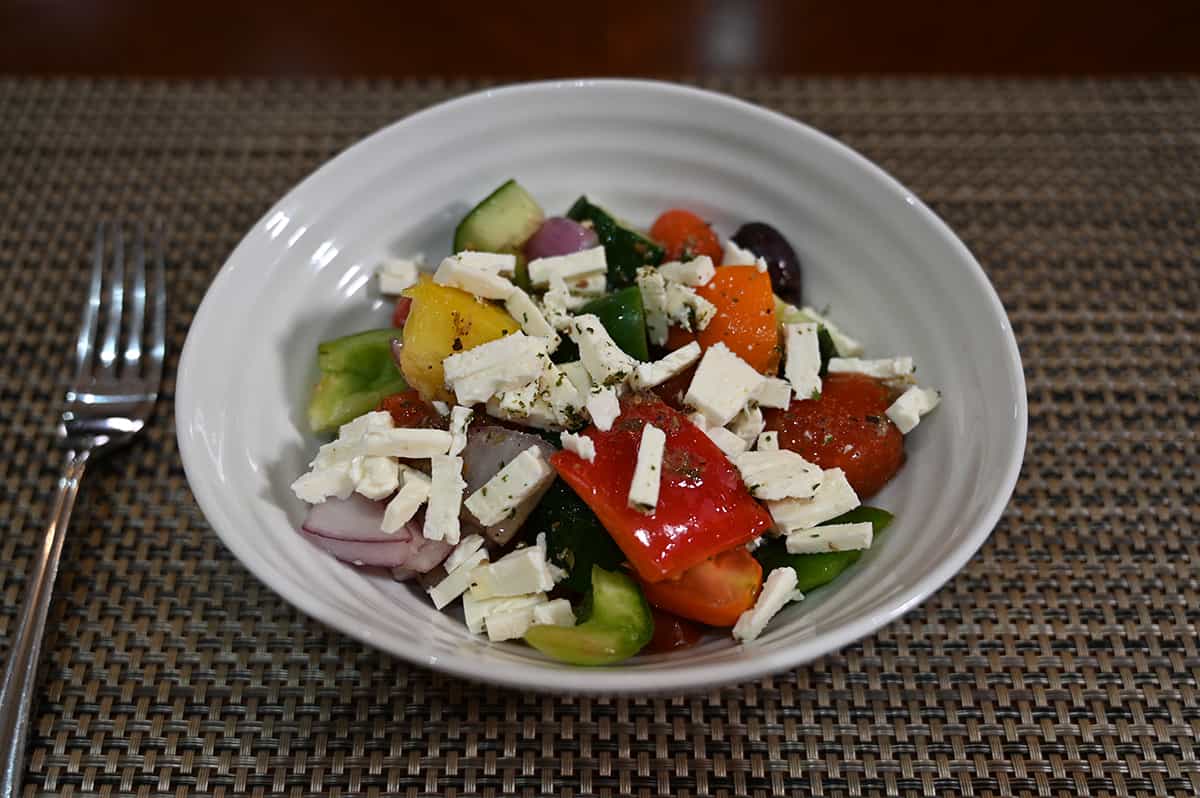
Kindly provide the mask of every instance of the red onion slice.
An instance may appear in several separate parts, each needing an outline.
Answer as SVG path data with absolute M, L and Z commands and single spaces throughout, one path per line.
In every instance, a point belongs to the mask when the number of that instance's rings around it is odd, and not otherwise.
M 356 565 L 401 568 L 418 573 L 426 572 L 440 564 L 454 547 L 442 541 L 429 541 L 422 536 L 419 516 L 394 534 L 386 534 L 380 528 L 386 503 L 371 501 L 356 494 L 345 500 L 332 499 L 311 507 L 300 532 L 308 540 L 339 559 Z
M 570 219 L 559 217 L 552 217 L 545 220 L 542 225 L 526 243 L 524 248 L 526 256 L 530 259 L 542 258 L 570 254 L 595 247 L 599 243 L 595 231 Z

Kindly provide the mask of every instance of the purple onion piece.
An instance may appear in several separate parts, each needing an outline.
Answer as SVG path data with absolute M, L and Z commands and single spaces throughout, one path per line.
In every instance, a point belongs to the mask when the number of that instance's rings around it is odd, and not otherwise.
M 598 243 L 598 238 L 594 230 L 565 217 L 552 217 L 545 220 L 541 226 L 526 243 L 524 248 L 527 258 L 534 259 L 570 254 L 595 247 Z

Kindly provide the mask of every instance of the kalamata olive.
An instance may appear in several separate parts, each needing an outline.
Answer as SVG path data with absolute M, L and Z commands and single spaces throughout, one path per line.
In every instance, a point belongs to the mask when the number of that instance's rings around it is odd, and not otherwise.
M 766 260 L 774 292 L 785 301 L 798 306 L 802 304 L 802 269 L 800 260 L 792 246 L 774 227 L 762 222 L 751 222 L 741 226 L 731 239 L 743 248 Z

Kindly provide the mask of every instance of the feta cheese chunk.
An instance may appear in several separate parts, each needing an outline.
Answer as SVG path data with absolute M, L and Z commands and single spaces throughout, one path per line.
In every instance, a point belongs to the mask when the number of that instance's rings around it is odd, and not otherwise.
M 381 531 L 392 535 L 410 522 L 422 504 L 428 501 L 432 485 L 430 478 L 419 470 L 404 465 L 400 467 L 401 479 L 401 488 L 387 505 L 381 524 Z
M 723 249 L 722 266 L 735 265 L 755 265 L 760 272 L 768 271 L 765 259 L 757 256 L 752 252 L 741 247 L 731 239 L 727 239 Z
M 460 404 L 470 405 L 485 401 L 498 392 L 521 388 L 538 377 L 549 360 L 547 349 L 548 339 L 528 336 L 521 332 L 516 333 L 478 346 L 467 351 L 449 356 L 443 360 L 446 385 L 453 390 Z
M 608 432 L 621 412 L 618 396 L 614 388 L 601 388 L 597 390 L 594 386 L 586 402 L 586 408 L 594 424 L 602 431 Z
M 474 416 L 474 411 L 467 407 L 456 405 L 452 410 L 450 416 L 450 443 L 448 447 L 448 454 L 457 456 L 461 454 L 466 445 L 468 428 Z
M 662 462 L 665 446 L 665 432 L 651 424 L 646 424 L 643 428 L 635 465 L 627 500 L 628 506 L 646 514 L 653 514 L 657 504 L 662 473 Z
M 757 451 L 779 451 L 778 431 L 765 431 L 759 434 L 756 446 Z
M 569 331 L 572 323 L 571 311 L 578 306 L 564 282 L 559 278 L 551 278 L 550 287 L 543 295 L 541 301 L 541 308 L 544 316 L 549 324 L 557 331 L 564 332 Z
M 301 500 L 310 504 L 319 504 L 331 497 L 346 499 L 354 492 L 355 484 L 349 473 L 349 463 L 335 463 L 323 468 L 314 467 L 310 472 L 302 475 L 292 483 L 291 488 L 294 494 Z
M 869 549 L 873 540 L 873 525 L 869 522 L 838 524 L 814 527 L 789 533 L 786 538 L 787 552 L 795 554 L 808 554 Z
M 757 391 L 753 394 L 752 399 L 761 407 L 780 409 L 786 409 L 790 404 L 792 392 L 790 383 L 786 380 L 774 377 L 766 377 Z
M 777 500 L 789 498 L 808 499 L 813 497 L 821 484 L 823 476 L 822 468 L 805 460 L 801 455 L 789 450 L 770 451 L 748 451 L 731 458 L 752 496 L 762 500 Z
M 631 375 L 638 362 L 618 347 L 597 316 L 590 314 L 585 314 L 575 317 L 570 335 L 580 350 L 580 358 L 594 383 L 609 387 L 621 384 Z
M 367 441 L 373 435 L 392 431 L 393 421 L 389 413 L 376 411 L 364 414 L 341 426 L 337 440 L 322 445 L 310 465 L 310 471 L 293 482 L 292 489 L 298 498 L 311 504 L 321 503 L 333 495 L 343 500 L 350 496 L 361 481 L 364 485 L 364 490 L 375 498 L 382 498 L 392 491 L 383 492 L 391 485 L 391 467 L 381 462 L 365 462 L 365 458 L 387 454 L 368 449 Z
M 638 271 L 636 280 L 642 299 L 648 335 L 650 342 L 658 346 L 664 346 L 668 340 L 670 320 L 667 315 L 666 281 L 662 274 L 654 267 L 643 267 Z
M 378 267 L 377 271 L 380 292 L 386 295 L 398 295 L 417 282 L 420 270 L 419 256 L 415 258 L 385 258 Z
M 818 337 L 818 326 L 813 323 L 793 323 L 784 325 L 786 354 L 785 374 L 797 399 L 811 399 L 821 391 L 820 369 L 821 365 Z
M 912 357 L 902 357 L 868 360 L 856 358 L 848 358 L 837 357 L 829 359 L 828 368 L 829 373 L 849 372 L 859 373 L 885 380 L 891 380 L 898 379 L 902 380 L 911 379 L 915 369 Z
M 747 450 L 748 444 L 743 439 L 724 427 L 709 427 L 703 429 L 709 437 L 727 457 L 732 457 Z
M 564 450 L 572 452 L 582 459 L 588 462 L 594 462 L 596 453 L 594 443 L 589 436 L 581 434 L 576 434 L 569 432 L 563 432 L 561 436 L 561 443 Z
M 542 456 L 540 448 L 532 446 L 522 452 L 467 498 L 465 505 L 483 527 L 493 526 L 511 515 L 520 504 L 546 486 L 555 477 L 555 472 Z
M 533 607 L 533 623 L 543 625 L 572 626 L 576 625 L 576 618 L 570 603 L 566 598 L 559 598 Z
M 369 499 L 378 500 L 388 497 L 399 488 L 399 464 L 394 458 L 383 456 L 366 456 L 356 458 L 352 461 L 349 474 L 355 483 L 355 491 Z
M 461 540 L 442 564 L 447 573 L 453 572 L 477 552 L 483 549 L 485 542 L 482 536 L 478 534 L 471 534 Z
M 759 435 L 765 427 L 765 422 L 761 409 L 751 404 L 743 408 L 729 425 L 729 429 L 745 441 L 748 447 L 753 446 Z
M 459 253 L 443 259 L 435 273 L 433 279 L 437 284 L 461 289 L 482 298 L 502 300 L 508 299 L 516 289 L 511 281 L 489 266 L 477 264 L 472 258 L 464 258 L 465 255 L 481 255 L 486 253 Z
M 775 523 L 776 530 L 781 534 L 807 529 L 837 517 L 858 507 L 861 501 L 839 467 L 822 471 L 820 485 L 810 499 L 787 499 L 766 502 L 768 509 Z
M 568 282 L 575 278 L 579 278 L 595 274 L 608 272 L 604 246 L 597 246 L 592 248 L 569 254 L 531 260 L 528 264 L 529 280 L 534 287 L 541 287 L 549 284 L 551 276 L 556 276 Z
M 515 596 L 552 590 L 555 583 L 555 572 L 551 570 L 542 549 L 536 545 L 517 549 L 499 560 L 477 570 L 471 593 L 474 597 L 483 599 L 501 596 Z
M 795 571 L 791 568 L 785 567 L 776 569 L 770 572 L 753 607 L 743 612 L 731 631 L 735 638 L 744 641 L 754 640 L 760 635 L 769 621 L 789 602 L 797 598 L 796 588 L 798 580 Z
M 493 613 L 488 616 L 485 625 L 486 631 L 491 642 L 499 642 L 523 637 L 533 623 L 534 619 L 534 607 L 523 607 L 521 608 Z
M 422 459 L 447 453 L 453 442 L 452 433 L 443 430 L 415 428 L 395 428 L 368 433 L 364 442 L 366 455 L 411 459 Z
M 586 368 L 581 361 L 572 361 L 567 363 L 559 364 L 561 371 L 566 374 L 569 380 L 581 394 L 585 394 L 589 393 L 592 387 L 592 382 Z
M 693 341 L 670 353 L 661 359 L 651 363 L 640 363 L 635 367 L 632 379 L 632 386 L 638 390 L 646 390 L 663 383 L 687 369 L 700 358 L 701 352 L 700 346 L 697 342 Z
M 816 323 L 825 329 L 834 345 L 838 355 L 844 358 L 857 357 L 863 353 L 864 349 L 862 344 L 842 331 L 835 323 L 810 306 L 804 306 L 797 312 L 806 319 Z
M 550 341 L 546 349 L 552 353 L 558 346 L 561 340 L 555 329 L 547 320 L 542 311 L 528 294 L 519 288 L 515 288 L 505 302 L 506 311 L 521 325 L 522 330 L 531 337 L 541 337 Z
M 708 348 L 704 354 L 684 398 L 685 403 L 703 413 L 712 426 L 723 427 L 733 419 L 762 384 L 764 377 L 720 342 Z
M 607 289 L 607 275 L 603 271 L 576 278 L 572 278 L 570 282 L 566 283 L 571 294 L 583 298 L 590 299 L 604 295 Z
M 706 299 L 700 296 L 690 287 L 667 280 L 666 285 L 666 297 L 665 312 L 670 321 L 688 331 L 704 331 L 716 314 L 716 307 Z
M 934 389 L 924 389 L 914 385 L 910 387 L 887 408 L 886 414 L 903 434 L 907 434 L 918 425 L 920 418 L 935 409 L 940 402 L 940 394 Z
M 439 415 L 445 417 L 450 415 L 450 407 L 448 403 L 439 400 L 435 400 L 431 403 L 435 410 Z
M 459 518 L 461 510 L 463 490 L 467 487 L 461 476 L 462 466 L 462 458 L 458 456 L 436 455 L 431 458 L 431 487 L 422 535 L 428 540 L 442 540 L 450 544 L 458 544 L 461 531 Z
M 514 610 L 529 609 L 547 603 L 547 596 L 543 593 L 537 593 L 513 597 L 502 597 L 483 599 L 475 597 L 468 591 L 463 597 L 464 620 L 469 631 L 475 634 L 483 634 L 488 615 L 506 613 Z
M 702 255 L 685 262 L 674 261 L 662 264 L 657 268 L 665 279 L 691 287 L 698 287 L 706 285 L 715 275 L 715 267 L 710 257 Z
M 499 253 L 464 250 L 452 255 L 462 264 L 470 268 L 510 277 L 515 276 L 516 270 L 516 256 L 510 253 Z
M 429 588 L 427 592 L 433 601 L 436 608 L 440 610 L 465 593 L 473 583 L 475 570 L 488 561 L 488 552 L 479 548 L 462 558 L 455 568 L 446 567 L 448 575 L 436 585 Z

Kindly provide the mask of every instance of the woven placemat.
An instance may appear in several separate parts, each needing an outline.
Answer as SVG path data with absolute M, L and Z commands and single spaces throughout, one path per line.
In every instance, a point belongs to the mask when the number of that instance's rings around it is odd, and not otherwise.
M 66 546 L 32 734 L 25 795 L 602 795 L 1193 795 L 1199 793 L 1200 540 L 1195 529 L 1200 321 L 1200 82 L 1181 79 L 1121 82 L 753 81 L 710 84 L 809 121 L 875 159 L 926 199 L 977 253 L 1007 306 L 1022 348 L 1029 388 L 1031 441 L 1016 495 L 991 539 L 955 580 L 901 620 L 834 655 L 768 679 L 677 699 L 556 699 L 473 685 L 391 659 L 305 618 L 244 571 L 207 527 L 185 485 L 171 423 L 172 375 L 158 422 L 132 449 L 89 477 Z M 41 533 L 58 466 L 50 445 L 52 410 L 73 330 L 93 221 L 129 214 L 169 220 L 171 368 L 206 285 L 245 230 L 289 186 L 351 141 L 404 114 L 475 87 L 469 84 L 0 82 L 0 365 L 0 636 L 6 649 L 32 548 Z

